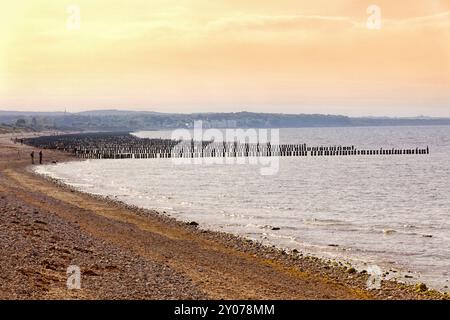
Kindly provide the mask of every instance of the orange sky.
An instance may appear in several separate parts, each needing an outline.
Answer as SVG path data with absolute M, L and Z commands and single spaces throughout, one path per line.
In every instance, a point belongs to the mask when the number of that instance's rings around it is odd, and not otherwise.
M 113 108 L 169 112 L 226 111 L 252 111 L 298 113 L 323 113 L 357 115 L 419 115 L 450 116 L 450 0 L 380 0 L 376 1 L 346 0 L 189 0 L 79 0 L 65 1 L 43 0 L 0 1 L 0 110 L 78 110 Z M 382 26 L 380 30 L 367 29 L 367 6 L 375 4 L 381 8 Z M 80 30 L 67 30 L 67 6 L 77 4 L 81 12 Z

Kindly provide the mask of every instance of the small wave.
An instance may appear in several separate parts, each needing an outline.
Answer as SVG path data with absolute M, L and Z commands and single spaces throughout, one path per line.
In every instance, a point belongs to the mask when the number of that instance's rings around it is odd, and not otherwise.
M 403 236 L 415 236 L 432 237 L 432 235 L 428 234 L 423 234 L 413 231 L 408 231 L 400 229 L 388 228 L 384 228 L 382 229 L 372 229 L 374 232 L 379 233 L 381 232 L 382 233 L 385 235 L 392 235 L 397 234 Z
M 249 218 L 246 215 L 233 213 L 225 213 L 227 212 L 223 213 L 223 216 L 233 218 Z
M 337 225 L 335 226 L 341 225 L 339 226 L 345 225 L 349 225 L 351 224 L 345 221 L 332 219 L 327 219 L 309 218 L 305 218 L 307 219 L 303 219 L 303 223 L 307 225 L 327 226 L 328 226 Z
M 157 210 L 161 211 L 165 210 L 168 211 L 172 211 L 175 210 L 171 207 L 158 207 Z

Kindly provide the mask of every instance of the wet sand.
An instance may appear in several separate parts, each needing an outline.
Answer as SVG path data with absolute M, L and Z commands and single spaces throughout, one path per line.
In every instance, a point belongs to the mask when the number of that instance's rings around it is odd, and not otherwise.
M 59 183 L 34 174 L 30 169 L 30 157 L 31 147 L 12 143 L 9 135 L 0 135 L 0 299 L 441 299 L 449 297 L 433 291 L 418 292 L 415 287 L 383 280 L 381 289 L 368 290 L 366 284 L 368 276 L 342 265 L 306 256 L 299 252 L 288 253 L 231 235 L 203 230 L 196 226 L 177 221 L 157 212 L 136 208 L 107 199 L 81 193 Z M 68 265 L 78 265 L 82 271 L 81 290 L 66 290 L 67 270 Z M 44 163 L 78 160 L 65 153 L 44 150 Z

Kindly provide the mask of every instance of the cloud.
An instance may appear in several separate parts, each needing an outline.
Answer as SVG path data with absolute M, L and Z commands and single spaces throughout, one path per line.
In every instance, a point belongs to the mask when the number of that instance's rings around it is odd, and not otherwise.
M 232 31 L 253 30 L 268 31 L 278 30 L 279 31 L 294 29 L 312 29 L 334 27 L 340 26 L 343 27 L 351 27 L 356 25 L 356 22 L 352 20 L 348 17 L 338 16 L 301 15 L 252 15 L 241 14 L 219 19 L 211 22 L 207 25 L 207 29 L 213 31 L 219 31 L 223 30 Z
M 385 19 L 382 24 L 387 27 L 420 27 L 431 26 L 446 27 L 450 27 L 450 11 L 442 12 L 437 14 L 425 16 L 415 17 L 404 19 L 399 19 L 395 20 L 391 19 Z
M 211 22 L 207 25 L 207 29 L 216 31 L 219 30 L 234 30 L 241 31 L 245 29 L 250 30 L 254 29 L 265 30 L 279 30 L 305 28 L 314 29 L 326 27 L 335 27 L 339 26 L 346 27 L 360 27 L 365 26 L 365 19 L 358 20 L 345 16 L 331 16 L 309 15 L 256 15 L 241 14 L 233 16 L 225 17 Z M 450 25 L 450 11 L 432 15 L 415 17 L 403 19 L 383 19 L 383 25 L 388 26 L 422 26 L 433 25 L 446 26 Z

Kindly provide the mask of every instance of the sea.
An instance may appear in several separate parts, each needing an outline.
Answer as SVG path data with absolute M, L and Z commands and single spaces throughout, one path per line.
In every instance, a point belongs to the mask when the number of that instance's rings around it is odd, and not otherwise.
M 38 173 L 54 178 L 81 191 L 109 197 L 144 208 L 153 209 L 182 221 L 196 221 L 201 228 L 230 233 L 288 250 L 296 249 L 307 254 L 354 265 L 359 270 L 376 267 L 387 273 L 386 277 L 409 283 L 425 282 L 429 287 L 442 291 L 449 291 L 450 271 L 450 126 L 361 127 L 280 129 L 270 133 L 284 144 L 306 144 L 312 146 L 353 146 L 360 149 L 367 148 L 376 149 L 429 147 L 430 155 L 420 155 L 305 157 L 279 157 L 275 159 L 231 159 L 219 161 L 193 160 L 181 162 L 173 159 L 117 159 L 76 161 L 35 167 Z M 142 131 L 133 134 L 141 138 L 169 138 L 174 136 L 173 131 Z M 258 130 L 253 130 L 258 134 L 264 134 Z

